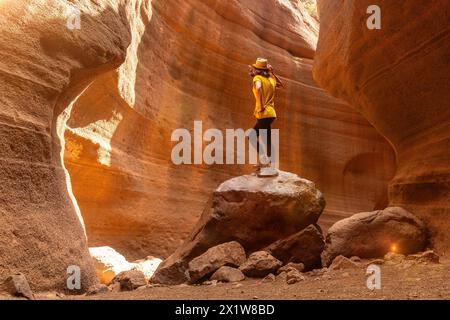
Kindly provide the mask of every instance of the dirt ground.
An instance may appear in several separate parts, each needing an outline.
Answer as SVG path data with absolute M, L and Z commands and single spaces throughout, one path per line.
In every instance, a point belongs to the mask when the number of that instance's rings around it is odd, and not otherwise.
M 191 300 L 202 299 L 218 299 L 222 300 L 247 299 L 271 299 L 275 300 L 316 299 L 450 299 L 450 260 L 439 264 L 419 264 L 411 266 L 399 265 L 381 265 L 381 290 L 368 290 L 366 283 L 367 279 L 365 268 L 357 269 L 329 271 L 323 275 L 307 275 L 305 280 L 289 286 L 283 279 L 279 278 L 272 282 L 263 282 L 259 279 L 248 279 L 239 283 L 218 283 L 214 285 L 208 285 L 153 287 L 126 292 L 100 294 L 92 296 L 67 296 L 66 299 L 168 299 L 187 299 Z
M 54 293 L 35 293 L 36 299 L 99 300 L 204 300 L 212 299 L 217 300 L 299 300 L 306 299 L 310 300 L 347 299 L 441 299 L 450 300 L 450 261 L 441 261 L 441 264 L 416 264 L 409 266 L 403 264 L 393 265 L 381 265 L 381 290 L 369 290 L 366 285 L 367 277 L 365 268 L 328 271 L 322 274 L 305 273 L 305 280 L 288 286 L 284 279 L 278 277 L 273 281 L 263 281 L 259 279 L 247 279 L 238 283 L 221 283 L 206 285 L 186 285 L 151 287 L 142 288 L 129 292 L 112 292 L 88 296 L 67 296 Z M 0 293 L 0 299 L 12 299 Z

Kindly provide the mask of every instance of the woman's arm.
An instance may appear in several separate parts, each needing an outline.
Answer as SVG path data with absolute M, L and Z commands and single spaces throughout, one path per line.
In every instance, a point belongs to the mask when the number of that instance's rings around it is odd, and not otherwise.
M 268 65 L 268 67 L 269 71 L 274 78 L 275 78 L 276 82 L 276 86 L 277 88 L 282 87 L 283 87 L 283 83 L 282 82 L 277 75 L 275 75 L 273 68 L 271 65 Z
M 281 88 L 283 87 L 283 83 L 281 81 L 278 76 L 276 76 L 272 71 L 272 74 L 276 80 L 276 86 L 277 88 L 281 87 Z

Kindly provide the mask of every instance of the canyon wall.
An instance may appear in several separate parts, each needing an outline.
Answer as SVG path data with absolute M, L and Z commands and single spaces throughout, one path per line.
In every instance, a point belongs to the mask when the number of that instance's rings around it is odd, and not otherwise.
M 73 102 L 96 77 L 118 67 L 131 39 L 130 23 L 126 13 L 126 8 L 117 1 L 104 1 L 100 4 L 89 1 L 76 2 L 83 13 L 81 30 L 67 28 L 68 3 L 64 1 L 24 1 L 2 0 L 0 4 L 0 205 L 0 284 L 9 275 L 19 272 L 24 273 L 33 290 L 66 289 L 67 268 L 72 265 L 79 266 L 81 273 L 81 291 L 96 282 L 95 273 L 88 250 L 85 233 L 70 187 L 70 181 L 63 165 L 64 125 Z
M 251 172 L 251 166 L 217 165 L 174 165 L 171 161 L 171 132 L 178 128 L 193 129 L 194 120 L 203 120 L 203 129 L 249 128 L 254 126 L 251 79 L 248 75 L 248 65 L 260 56 L 268 58 L 284 81 L 285 88 L 278 91 L 276 103 L 279 117 L 273 127 L 280 128 L 281 169 L 294 172 L 316 182 L 318 188 L 324 192 L 328 205 L 320 222 L 324 227 L 352 213 L 386 207 L 387 201 L 387 182 L 392 176 L 395 164 L 392 149 L 367 121 L 345 103 L 332 97 L 314 83 L 311 72 L 319 25 L 297 1 L 277 0 L 249 1 L 190 0 L 181 2 L 172 0 L 153 0 L 152 13 L 148 21 L 143 20 L 138 33 L 134 33 L 125 62 L 117 71 L 99 76 L 74 104 L 65 135 L 66 144 L 65 163 L 70 173 L 74 193 L 85 221 L 90 246 L 110 245 L 130 259 L 140 258 L 149 254 L 166 257 L 187 237 L 203 209 L 212 191 L 222 182 L 233 176 Z M 127 75 L 127 69 L 136 71 L 132 80 Z
M 369 121 L 394 147 L 397 160 L 397 171 L 389 186 L 389 201 L 391 206 L 402 206 L 422 218 L 431 229 L 433 244 L 440 252 L 449 251 L 450 205 L 450 87 L 450 28 L 448 22 L 450 18 L 450 8 L 446 0 L 418 1 L 392 1 L 384 0 L 332 1 L 320 0 L 319 7 L 321 26 L 320 37 L 315 59 L 314 76 L 318 83 L 336 96 L 345 99 Z M 366 27 L 367 9 L 371 5 L 378 5 L 381 10 L 381 29 L 370 30 Z
M 360 114 L 316 85 L 311 73 L 319 25 L 297 1 L 278 0 L 204 1 L 144 0 L 62 1 L 25 1 L 2 0 L 0 4 L 0 146 L 1 150 L 0 163 L 0 281 L 11 273 L 24 272 L 35 290 L 65 289 L 68 265 L 80 265 L 83 289 L 96 281 L 87 246 L 110 245 L 131 259 L 153 254 L 164 257 L 170 254 L 188 234 L 201 213 L 213 189 L 231 176 L 251 172 L 250 166 L 173 165 L 170 158 L 172 146 L 171 133 L 176 128 L 192 129 L 194 120 L 202 120 L 204 129 L 248 128 L 254 125 L 251 86 L 247 65 L 260 56 L 268 57 L 285 83 L 285 89 L 279 91 L 276 103 L 279 117 L 274 126 L 280 129 L 281 169 L 294 172 L 316 182 L 327 200 L 327 208 L 320 222 L 324 226 L 355 212 L 384 207 L 387 203 L 387 182 L 393 174 L 395 165 L 391 147 Z M 78 28 L 76 10 L 80 10 L 80 24 Z

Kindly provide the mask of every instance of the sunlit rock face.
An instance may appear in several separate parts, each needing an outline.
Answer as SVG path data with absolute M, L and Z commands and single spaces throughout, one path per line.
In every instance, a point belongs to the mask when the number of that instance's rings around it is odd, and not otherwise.
M 175 250 L 188 235 L 201 213 L 211 191 L 230 177 L 251 172 L 251 167 L 232 165 L 174 165 L 170 159 L 172 149 L 171 132 L 177 128 L 187 128 L 192 132 L 194 119 L 203 121 L 203 129 L 249 128 L 254 126 L 251 80 L 247 73 L 248 67 L 259 56 L 267 57 L 284 80 L 285 89 L 279 91 L 276 103 L 279 117 L 273 127 L 280 128 L 281 169 L 297 173 L 316 182 L 327 200 L 327 207 L 319 223 L 326 227 L 337 220 L 355 212 L 385 207 L 387 200 L 386 184 L 395 169 L 391 148 L 362 117 L 343 102 L 331 97 L 313 82 L 311 72 L 319 25 L 302 6 L 290 1 L 269 0 L 259 1 L 195 1 L 153 0 L 147 13 L 137 18 L 139 29 L 133 33 L 132 45 L 118 73 L 112 72 L 99 76 L 75 103 L 65 133 L 66 143 L 65 162 L 71 177 L 74 192 L 84 218 L 90 246 L 110 245 L 132 260 L 151 254 L 160 257 L 166 257 Z
M 376 127 L 378 131 L 390 141 L 396 151 L 398 168 L 389 186 L 389 201 L 391 205 L 403 207 L 420 217 L 432 231 L 433 244 L 441 251 L 449 251 L 450 203 L 449 189 L 450 173 L 450 92 L 448 88 L 450 71 L 449 54 L 450 47 L 448 22 L 449 18 L 448 1 L 443 0 L 429 1 L 410 1 L 394 2 L 386 0 L 336 1 L 320 0 L 319 5 L 321 24 L 320 38 L 315 60 L 314 76 L 317 81 L 334 95 L 346 100 Z M 378 5 L 381 10 L 381 30 L 369 30 L 366 26 L 366 21 L 369 16 L 366 12 L 369 5 Z
M 42 1 L 36 0 L 24 1 L 2 0 L 0 4 L 0 214 L 0 283 L 10 274 L 20 272 L 26 276 L 33 290 L 68 290 L 66 280 L 69 276 L 66 271 L 69 266 L 80 266 L 81 288 L 71 292 L 77 294 L 97 282 L 94 268 L 89 255 L 82 223 L 79 218 L 64 168 L 62 158 L 64 122 L 70 114 L 70 109 L 74 100 L 92 80 L 102 73 L 116 69 L 120 62 L 112 62 L 125 53 L 130 41 L 130 23 L 127 17 L 126 9 L 120 1 L 71 1 L 82 10 L 81 30 L 69 29 L 67 23 L 67 1 Z
M 133 262 L 128 262 L 122 255 L 112 248 L 104 246 L 105 247 L 99 247 L 89 248 L 89 252 L 92 258 L 98 279 L 102 284 L 109 285 L 116 276 L 123 271 L 136 270 L 143 272 L 146 279 L 149 280 L 153 275 L 155 271 L 161 262 L 161 259 L 150 256 Z

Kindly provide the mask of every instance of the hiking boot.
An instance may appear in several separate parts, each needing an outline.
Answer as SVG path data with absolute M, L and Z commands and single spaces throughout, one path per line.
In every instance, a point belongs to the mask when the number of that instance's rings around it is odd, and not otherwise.
M 257 172 L 258 177 L 265 178 L 270 177 L 274 177 L 278 176 L 279 173 L 277 169 L 272 167 L 264 167 L 260 169 L 258 173 Z

